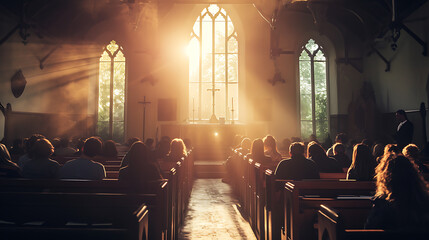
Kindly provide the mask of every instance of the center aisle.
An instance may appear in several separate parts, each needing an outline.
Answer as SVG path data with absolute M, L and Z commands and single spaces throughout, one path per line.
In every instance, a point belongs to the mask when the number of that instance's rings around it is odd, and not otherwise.
M 238 201 L 232 196 L 232 192 L 230 186 L 222 182 L 221 179 L 196 179 L 194 183 L 192 193 L 189 204 L 188 212 L 180 235 L 178 240 L 198 240 L 196 239 L 213 240 L 217 239 L 222 240 L 235 239 L 246 240 L 257 240 L 249 224 L 241 215 L 237 207 Z

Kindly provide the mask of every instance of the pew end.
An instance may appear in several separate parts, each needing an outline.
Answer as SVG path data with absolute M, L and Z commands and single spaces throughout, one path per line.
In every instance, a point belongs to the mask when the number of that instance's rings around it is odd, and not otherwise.
M 371 229 L 359 229 L 351 228 L 346 224 L 342 215 L 339 211 L 328 207 L 324 205 L 320 205 L 320 209 L 318 212 L 318 240 L 359 240 L 363 239 L 368 240 L 393 240 L 416 239 L 418 240 L 429 239 L 429 230 L 426 229 L 421 231 L 395 230 Z

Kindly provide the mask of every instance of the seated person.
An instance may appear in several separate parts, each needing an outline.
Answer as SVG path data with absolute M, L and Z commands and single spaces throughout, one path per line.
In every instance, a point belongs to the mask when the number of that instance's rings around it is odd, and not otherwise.
M 320 178 L 316 163 L 309 159 L 305 158 L 304 154 L 305 150 L 305 145 L 301 142 L 295 142 L 290 145 L 289 152 L 291 158 L 283 160 L 279 163 L 276 169 L 275 174 L 276 179 L 300 180 L 305 179 L 318 179 Z
M 375 168 L 377 164 L 373 157 L 370 148 L 366 145 L 361 143 L 354 146 L 352 161 L 352 163 L 349 168 L 347 174 L 347 179 L 355 179 L 359 181 L 373 181 L 374 179 Z
M 376 170 L 376 193 L 373 202 L 373 206 L 367 220 L 365 227 L 371 229 L 400 230 L 427 230 L 429 227 L 429 196 L 427 184 L 423 179 L 415 164 L 404 156 L 394 154 L 390 154 L 382 159 Z
M 26 153 L 19 158 L 18 162 L 18 166 L 22 169 L 26 163 L 32 159 L 32 150 L 34 145 L 37 140 L 45 138 L 43 135 L 39 134 L 33 134 L 25 143 L 25 151 Z
M 170 144 L 170 148 L 169 152 L 166 157 L 159 159 L 158 160 L 162 170 L 164 171 L 168 171 L 173 167 L 174 167 L 177 162 L 182 161 L 182 158 L 187 157 L 187 150 L 185 145 L 182 139 L 178 138 L 176 138 L 172 140 Z
M 244 138 L 243 138 L 240 144 L 240 147 L 236 148 L 236 150 L 244 155 L 248 154 L 250 152 L 251 144 L 252 143 L 250 139 L 246 137 Z
M 101 153 L 102 143 L 97 137 L 92 137 L 87 139 L 84 143 L 82 154 L 79 158 L 75 159 L 69 161 L 64 164 L 60 171 L 60 178 L 65 179 L 76 179 L 97 180 L 101 180 L 106 177 L 106 172 L 104 166 L 100 163 L 93 161 L 94 157 L 95 157 Z
M 146 186 L 148 182 L 163 179 L 162 175 L 158 166 L 152 162 L 149 158 L 149 149 L 143 142 L 139 141 L 133 144 L 127 154 L 128 156 L 129 164 L 119 170 L 119 181 L 124 182 L 134 191 L 140 191 Z
M 25 164 L 22 170 L 22 174 L 24 178 L 50 179 L 58 178 L 58 175 L 60 167 L 59 163 L 49 158 L 55 152 L 53 147 L 49 140 L 43 138 L 38 140 L 34 144 L 32 151 L 32 159 Z
M 55 153 L 54 151 L 55 156 L 65 157 L 72 156 L 75 154 L 76 150 L 70 147 L 69 146 L 70 141 L 69 138 L 65 137 L 64 137 L 60 139 L 60 145 L 58 149 L 55 149 Z
M 384 145 L 383 145 L 379 143 L 378 143 L 374 145 L 372 154 L 375 159 L 376 159 L 377 163 L 379 163 L 383 155 L 384 149 Z
M 116 144 L 113 140 L 108 140 L 103 143 L 101 154 L 96 156 L 93 160 L 102 164 L 104 164 L 108 161 L 116 161 L 117 159 L 118 153 L 117 149 Z
M 272 163 L 272 159 L 264 154 L 264 144 L 262 139 L 258 138 L 253 141 L 251 147 L 250 152 L 251 153 L 247 154 L 247 158 L 250 158 L 254 160 L 254 161 L 264 165 L 267 165 Z
M 273 136 L 269 135 L 268 135 L 263 139 L 264 145 L 265 155 L 271 157 L 272 161 L 276 162 L 280 162 L 282 160 L 282 156 L 279 152 L 277 148 L 276 140 Z
M 327 156 L 325 151 L 321 145 L 314 141 L 313 141 L 309 143 L 308 148 L 308 155 L 307 153 L 308 158 L 309 158 L 315 162 L 318 168 L 319 172 L 324 173 L 336 173 L 343 172 L 342 168 L 341 167 L 337 161 L 333 158 Z
M 423 163 L 419 155 L 420 153 L 419 148 L 414 144 L 409 144 L 403 148 L 402 152 L 404 156 L 411 160 L 416 164 L 418 168 L 421 173 L 429 173 L 429 169 Z
M 333 147 L 332 146 L 334 154 L 333 157 L 338 163 L 342 168 L 349 168 L 351 164 L 351 160 L 350 159 L 346 154 L 346 147 L 341 143 L 336 143 Z
M 11 157 L 5 145 L 4 144 L 0 144 L 0 178 L 14 178 L 21 177 L 21 169 L 18 167 L 19 166 L 11 161 Z

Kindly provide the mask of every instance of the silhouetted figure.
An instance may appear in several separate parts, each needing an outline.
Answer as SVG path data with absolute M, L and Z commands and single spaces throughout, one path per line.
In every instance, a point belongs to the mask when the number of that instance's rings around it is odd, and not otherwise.
M 60 177 L 63 179 L 76 179 L 97 180 L 101 180 L 106 177 L 106 172 L 104 166 L 100 163 L 93 161 L 94 158 L 101 153 L 102 147 L 102 143 L 99 139 L 95 137 L 91 137 L 86 140 L 83 147 L 83 154 L 79 158 L 66 162 L 60 171 Z
M 64 137 L 60 139 L 60 147 L 56 149 L 55 150 L 54 154 L 57 156 L 66 157 L 73 156 L 76 151 L 76 150 L 72 148 L 69 146 L 70 142 L 69 138 L 65 137 Z
M 333 158 L 327 157 L 326 152 L 321 145 L 314 141 L 313 141 L 308 144 L 308 151 L 307 155 L 309 159 L 313 160 L 316 164 L 318 168 L 319 172 L 326 173 L 330 173 L 343 172 L 342 168 L 338 162 Z
M 407 145 L 411 143 L 412 143 L 413 137 L 414 126 L 413 125 L 408 119 L 406 114 L 404 110 L 398 110 L 395 115 L 397 120 L 399 123 L 394 138 L 397 144 L 400 151 Z
M 379 163 L 384 153 L 384 145 L 378 143 L 374 145 L 373 149 L 372 154 L 374 158 L 375 160 L 376 158 L 377 163 Z
M 132 191 L 137 191 L 137 192 L 145 190 L 144 188 L 147 187 L 148 182 L 163 179 L 160 169 L 154 164 L 150 160 L 148 156 L 149 150 L 143 142 L 139 141 L 133 144 L 127 154 L 128 155 L 129 163 L 126 167 L 121 168 L 119 172 L 119 181 L 124 182 L 130 187 Z
M 267 135 L 263 140 L 264 144 L 265 155 L 269 156 L 273 162 L 279 162 L 282 160 L 282 156 L 279 152 L 277 148 L 277 143 L 276 139 L 272 136 L 271 135 Z
M 102 146 L 101 154 L 95 157 L 94 158 L 93 160 L 102 164 L 104 164 L 108 161 L 116 161 L 118 156 L 118 152 L 117 150 L 116 143 L 112 140 L 106 140 Z
M 373 157 L 370 148 L 366 145 L 361 143 L 354 146 L 352 161 L 352 163 L 348 170 L 347 175 L 347 179 L 355 179 L 358 181 L 373 181 L 375 172 L 376 162 Z
M 0 144 L 0 178 L 14 178 L 21 177 L 21 170 L 18 166 L 18 165 L 12 162 L 11 159 L 10 155 L 5 145 L 4 144 Z
M 347 145 L 348 139 L 346 134 L 344 133 L 339 133 L 336 135 L 335 142 L 335 143 L 339 143 L 343 144 L 346 148 L 347 150 Z M 334 153 L 333 146 L 331 147 L 327 150 L 327 153 L 326 153 L 329 157 L 334 156 Z
M 429 173 L 429 168 L 424 165 L 422 161 L 421 161 L 419 148 L 414 144 L 409 144 L 405 147 L 404 147 L 402 151 L 403 155 L 416 164 L 418 168 L 421 173 Z
M 33 147 L 35 143 L 37 140 L 45 138 L 43 135 L 39 134 L 33 134 L 25 143 L 25 147 L 26 153 L 19 158 L 18 163 L 18 165 L 22 170 L 25 165 L 28 162 L 32 159 L 32 153 Z
M 240 144 L 240 148 L 239 146 L 236 150 L 244 155 L 248 154 L 250 152 L 251 144 L 252 143 L 250 139 L 248 138 L 243 138 Z
M 416 165 L 406 157 L 399 155 L 392 154 L 383 158 L 376 170 L 376 184 L 377 188 L 375 197 L 373 200 L 373 206 L 366 223 L 366 228 L 372 228 L 394 230 L 427 230 L 429 227 L 429 198 L 427 184 L 419 173 Z
M 59 163 L 49 158 L 55 152 L 53 147 L 49 140 L 43 138 L 37 140 L 34 144 L 32 151 L 32 156 L 31 160 L 26 163 L 22 169 L 22 176 L 25 178 L 50 179 L 58 178 L 60 166 Z
M 349 168 L 351 164 L 351 160 L 346 154 L 346 147 L 341 143 L 336 143 L 335 145 L 334 143 L 333 150 L 334 154 L 333 158 L 337 161 L 341 168 Z
M 258 138 L 253 141 L 251 147 L 250 152 L 251 153 L 247 154 L 247 157 L 252 159 L 256 162 L 260 163 L 261 164 L 267 165 L 271 163 L 272 163 L 272 159 L 264 154 L 264 144 L 262 139 Z
M 292 180 L 313 179 L 318 179 L 320 178 L 316 163 L 309 159 L 305 158 L 304 154 L 305 150 L 305 145 L 300 142 L 295 142 L 290 145 L 289 153 L 291 157 L 290 159 L 286 159 L 281 161 L 278 165 L 276 169 L 275 174 L 276 179 L 288 179 Z

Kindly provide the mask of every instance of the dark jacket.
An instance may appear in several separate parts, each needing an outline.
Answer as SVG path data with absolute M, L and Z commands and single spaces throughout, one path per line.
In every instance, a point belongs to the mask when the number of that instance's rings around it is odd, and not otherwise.
M 279 163 L 276 169 L 275 174 L 276 179 L 302 180 L 303 179 L 318 179 L 320 178 L 316 163 L 313 161 L 302 156 L 293 156 L 292 158 L 283 160 Z

